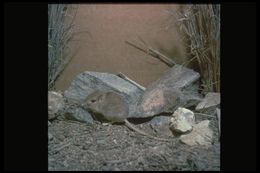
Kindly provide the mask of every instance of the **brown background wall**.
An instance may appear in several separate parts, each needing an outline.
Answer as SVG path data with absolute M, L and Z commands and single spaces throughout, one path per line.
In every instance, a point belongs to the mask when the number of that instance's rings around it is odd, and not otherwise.
M 144 86 L 146 86 L 153 81 L 160 77 L 164 71 L 170 68 L 158 60 L 149 56 L 142 52 L 126 44 L 125 41 L 127 40 L 141 45 L 137 37 L 139 36 L 152 47 L 162 52 L 169 57 L 178 57 L 173 60 L 180 64 L 185 58 L 185 51 L 176 27 L 172 24 L 176 21 L 165 11 L 170 9 L 176 11 L 179 5 L 171 4 L 151 4 L 153 5 L 145 4 L 138 5 L 132 4 L 127 4 L 123 5 L 117 4 L 107 4 L 89 5 L 79 5 L 79 7 L 75 23 L 80 31 L 84 30 L 89 32 L 89 34 L 81 34 L 78 38 L 79 40 L 71 44 L 80 45 L 77 53 L 58 79 L 55 85 L 56 89 L 63 90 L 67 88 L 76 75 L 86 70 L 91 71 L 108 72 L 113 73 L 122 72 L 137 82 Z

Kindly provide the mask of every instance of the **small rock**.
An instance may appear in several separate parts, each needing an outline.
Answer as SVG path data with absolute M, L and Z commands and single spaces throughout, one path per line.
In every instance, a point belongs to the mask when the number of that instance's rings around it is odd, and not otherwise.
M 153 117 L 153 119 L 147 123 L 154 125 L 169 125 L 171 117 L 169 116 L 154 116 L 156 117 Z
M 220 105 L 220 93 L 209 92 L 201 102 L 196 106 L 195 110 L 198 111 L 203 112 L 201 111 L 211 114 L 214 112 L 216 107 Z
M 105 126 L 110 126 L 111 124 L 110 123 L 102 122 L 102 125 Z
M 49 91 L 48 94 L 48 119 L 53 119 L 57 117 L 57 113 L 64 108 L 64 100 L 62 94 L 54 91 Z
M 50 133 L 48 133 L 48 140 L 52 140 L 53 139 L 53 135 Z
M 191 146 L 196 145 L 200 145 L 208 147 L 212 144 L 213 136 L 213 132 L 209 127 L 210 120 L 206 120 L 205 121 L 201 121 L 200 123 L 193 125 L 193 129 L 191 133 L 183 135 L 180 137 L 180 141 L 181 141 L 186 144 Z
M 188 122 L 192 125 L 195 124 L 195 118 L 194 114 L 191 110 L 184 108 L 180 107 L 174 112 L 177 114 L 184 116 Z
M 182 108 L 181 107 L 177 109 L 172 116 L 170 125 L 170 129 L 174 132 L 180 133 L 184 133 L 188 132 L 192 130 L 192 126 L 195 122 L 195 120 L 194 113 L 188 109 Z
M 94 119 L 92 118 L 91 114 L 89 114 L 86 110 L 79 107 L 75 107 L 77 108 L 74 108 L 67 110 L 65 114 L 64 115 L 66 119 L 75 120 L 81 122 L 93 124 L 94 123 Z

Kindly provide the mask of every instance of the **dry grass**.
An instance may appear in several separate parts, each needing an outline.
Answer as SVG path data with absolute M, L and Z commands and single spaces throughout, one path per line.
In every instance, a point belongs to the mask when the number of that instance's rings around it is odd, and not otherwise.
M 185 36 L 185 41 L 187 46 L 187 50 L 190 56 L 189 58 L 193 67 L 196 66 L 201 76 L 202 87 L 203 93 L 210 92 L 208 91 L 220 92 L 220 5 L 188 5 L 184 8 L 180 9 L 177 14 L 177 23 L 181 30 Z
M 77 10 L 77 6 L 68 5 L 64 4 L 51 4 L 49 5 L 48 6 L 48 89 L 50 89 L 53 85 L 55 81 L 66 65 L 72 57 L 72 52 L 70 51 L 69 42 L 72 41 L 72 40 L 76 33 L 74 22 Z

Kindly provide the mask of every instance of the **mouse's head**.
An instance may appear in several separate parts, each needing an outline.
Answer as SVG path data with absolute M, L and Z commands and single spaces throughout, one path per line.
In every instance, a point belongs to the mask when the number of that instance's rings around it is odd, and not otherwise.
M 106 92 L 98 90 L 95 91 L 88 96 L 87 97 L 85 103 L 86 108 L 91 109 L 97 111 L 98 111 L 100 107 L 106 96 Z

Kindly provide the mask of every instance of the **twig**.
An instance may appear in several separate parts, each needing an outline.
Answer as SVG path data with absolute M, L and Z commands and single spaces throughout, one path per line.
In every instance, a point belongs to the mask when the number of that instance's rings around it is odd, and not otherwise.
M 161 53 L 156 50 L 155 50 L 151 48 L 149 48 L 146 50 L 137 46 L 134 44 L 128 41 L 126 41 L 124 42 L 139 50 L 152 56 L 155 58 L 156 58 L 163 62 L 170 67 L 171 67 L 176 64 L 175 62 Z
M 150 53 L 149 52 L 139 47 L 128 41 L 126 41 L 124 42 L 139 50 L 146 53 Z M 151 54 L 151 53 L 150 54 L 150 55 L 154 56 Z
M 171 59 L 167 57 L 158 51 L 152 48 L 147 49 L 150 51 L 151 51 L 156 54 L 160 56 L 158 57 L 161 57 L 162 58 L 164 62 L 166 62 L 171 66 L 176 65 L 176 63 Z
M 129 78 L 125 75 L 122 73 L 120 72 L 116 75 L 119 77 L 131 83 L 139 88 L 143 91 L 144 91 L 147 89 Z
M 150 47 L 152 46 L 148 46 L 148 45 L 139 35 L 138 38 L 141 42 L 147 49 L 149 51 L 150 51 L 158 56 L 159 56 L 164 60 L 162 61 L 168 62 L 168 64 L 172 66 L 177 64 L 170 58 L 169 58 L 160 52 L 152 48 Z

